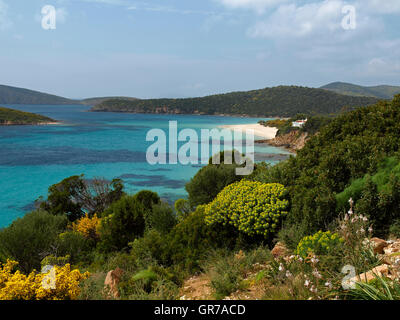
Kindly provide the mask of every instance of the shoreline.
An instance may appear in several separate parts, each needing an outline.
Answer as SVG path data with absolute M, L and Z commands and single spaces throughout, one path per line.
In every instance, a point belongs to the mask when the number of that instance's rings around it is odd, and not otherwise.
M 225 125 L 218 127 L 228 129 L 234 131 L 239 131 L 244 132 L 247 130 L 254 130 L 254 136 L 262 138 L 266 140 L 274 139 L 275 138 L 278 131 L 278 129 L 274 127 L 267 127 L 257 123 L 252 124 L 230 125 Z
M 1 123 L 0 126 L 30 126 L 28 125 L 35 126 L 52 125 L 60 125 L 61 123 L 62 122 L 57 122 L 51 121 L 53 122 L 47 122 L 31 123 L 27 123 L 9 122 Z

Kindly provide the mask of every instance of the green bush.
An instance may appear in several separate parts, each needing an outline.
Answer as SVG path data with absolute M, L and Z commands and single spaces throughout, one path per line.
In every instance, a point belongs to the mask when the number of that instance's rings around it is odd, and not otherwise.
M 194 206 L 193 207 L 211 202 L 218 194 L 222 190 L 228 185 L 237 181 L 241 180 L 243 176 L 236 175 L 236 170 L 239 166 L 236 164 L 223 164 L 224 157 L 222 152 L 221 159 L 221 164 L 218 165 L 210 164 L 200 169 L 196 175 L 186 184 L 185 188 L 188 193 L 190 206 Z M 212 161 L 213 156 L 209 159 Z
M 150 209 L 154 206 L 152 205 L 160 204 L 161 202 L 161 200 L 157 193 L 147 190 L 143 190 L 139 192 L 134 196 L 139 202 L 141 202 L 142 203 L 145 209 Z
M 87 264 L 91 264 L 93 257 L 93 251 L 96 245 L 95 241 L 86 237 L 80 233 L 75 231 L 68 231 L 58 235 L 58 237 L 56 241 L 56 245 L 58 249 L 58 254 L 62 256 L 70 255 L 70 262 L 74 264 L 82 263 Z
M 167 234 L 176 224 L 177 220 L 172 208 L 166 203 L 162 203 L 153 205 L 152 210 L 147 213 L 145 218 L 148 229 L 155 229 L 163 234 Z
M 209 204 L 205 207 L 206 221 L 209 224 L 232 225 L 239 231 L 247 235 L 252 236 L 262 235 L 266 238 L 278 230 L 281 219 L 287 214 L 288 202 L 285 198 L 286 192 L 284 186 L 277 184 L 266 184 L 243 180 L 242 181 L 229 185 Z
M 333 251 L 338 249 L 338 247 L 342 244 L 344 240 L 336 233 L 331 233 L 330 231 L 324 232 L 320 231 L 315 234 L 311 236 L 307 236 L 300 241 L 297 248 L 296 253 L 303 258 L 307 258 L 310 253 L 317 255 L 324 255 L 328 254 Z
M 25 215 L 25 216 L 14 221 L 9 227 L 5 228 L 0 231 L 0 255 L 18 261 L 20 267 L 23 272 L 28 273 L 35 269 L 40 271 L 41 261 L 45 256 L 53 253 L 53 246 L 57 239 L 58 234 L 66 229 L 68 219 L 64 216 L 55 216 L 44 211 L 35 211 Z
M 103 213 L 99 233 L 100 231 L 100 241 L 98 245 L 99 249 L 104 252 L 117 251 L 128 248 L 128 243 L 144 235 L 143 234 L 145 229 L 145 217 L 144 219 L 145 209 L 142 203 L 134 196 L 125 196 L 116 202 L 115 202 Z
M 161 233 L 154 229 L 153 229 L 146 232 L 142 238 L 137 239 L 130 244 L 131 250 L 130 254 L 138 267 L 143 269 L 152 266 L 159 264 L 164 264 L 166 257 L 166 241 L 165 237 Z
M 166 257 L 169 265 L 175 265 L 179 266 L 183 269 L 190 271 L 198 271 L 200 268 L 200 263 L 203 258 L 206 257 L 211 249 L 224 247 L 229 248 L 234 248 L 238 240 L 238 233 L 232 228 L 227 227 L 221 228 L 221 226 L 206 224 L 205 219 L 204 206 L 200 206 L 185 219 L 173 228 L 165 240 L 167 251 Z

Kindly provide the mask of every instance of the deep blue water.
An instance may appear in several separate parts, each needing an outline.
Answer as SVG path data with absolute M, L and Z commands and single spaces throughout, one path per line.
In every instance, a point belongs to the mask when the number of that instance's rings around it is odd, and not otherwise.
M 184 186 L 202 165 L 149 165 L 146 160 L 146 150 L 153 142 L 146 142 L 146 134 L 150 129 L 159 128 L 168 132 L 169 121 L 174 120 L 178 121 L 178 129 L 191 128 L 196 130 L 214 128 L 220 125 L 254 123 L 259 122 L 259 118 L 243 118 L 212 116 L 123 114 L 117 113 L 90 113 L 87 106 L 52 106 L 8 105 L 12 108 L 42 114 L 61 121 L 62 125 L 34 126 L 0 126 L 0 227 L 8 225 L 15 219 L 32 210 L 34 201 L 40 196 L 46 197 L 48 187 L 69 176 L 83 174 L 88 178 L 101 177 L 108 179 L 122 178 L 128 192 L 133 193 L 143 189 L 150 189 L 159 193 L 162 198 L 171 201 L 187 196 Z M 256 146 L 256 153 L 273 163 L 278 161 L 279 154 L 289 154 L 285 150 L 267 146 Z

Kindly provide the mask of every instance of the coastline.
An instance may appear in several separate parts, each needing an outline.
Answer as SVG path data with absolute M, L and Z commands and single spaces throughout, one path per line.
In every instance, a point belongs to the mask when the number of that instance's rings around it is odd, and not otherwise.
M 233 125 L 224 125 L 219 127 L 222 128 L 228 129 L 233 131 L 237 131 L 246 132 L 246 130 L 254 130 L 254 136 L 262 138 L 266 140 L 274 139 L 275 138 L 278 131 L 278 129 L 274 127 L 267 127 L 257 123 L 253 124 L 249 124 Z
M 31 125 L 35 126 L 52 125 L 58 125 L 62 123 L 60 122 L 51 121 L 49 122 L 41 122 L 35 123 L 37 122 L 30 123 L 18 122 L 6 121 L 8 122 L 0 123 L 0 126 L 19 126 L 23 125 L 24 126 Z

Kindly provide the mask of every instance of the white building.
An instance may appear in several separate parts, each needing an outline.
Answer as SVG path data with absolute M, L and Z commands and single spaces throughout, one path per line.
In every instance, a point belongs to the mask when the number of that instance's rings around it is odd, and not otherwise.
M 299 120 L 292 122 L 292 127 L 296 127 L 300 128 L 304 126 L 304 125 L 307 121 L 309 119 L 304 119 L 306 120 Z

